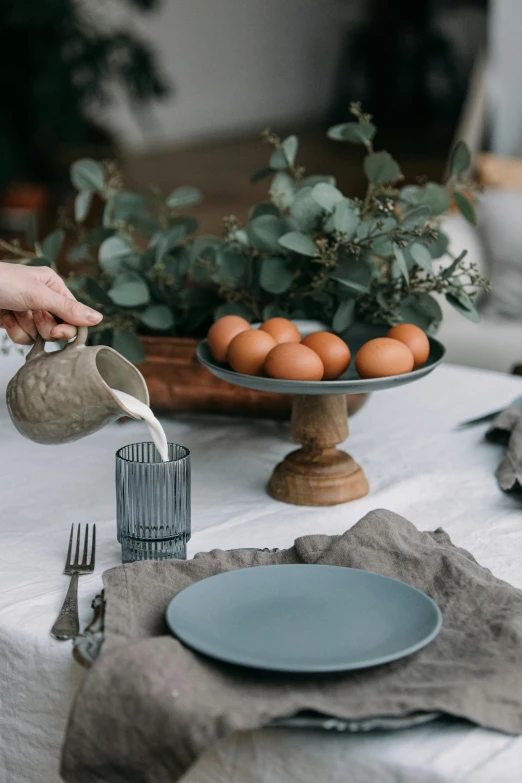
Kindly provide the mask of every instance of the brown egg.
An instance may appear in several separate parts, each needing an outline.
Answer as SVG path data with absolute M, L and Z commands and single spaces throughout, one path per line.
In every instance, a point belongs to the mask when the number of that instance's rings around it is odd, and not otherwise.
M 325 332 L 317 332 L 307 335 L 300 343 L 315 351 L 321 360 L 324 366 L 324 380 L 329 380 L 337 378 L 344 373 L 350 364 L 351 354 L 347 344 L 339 337 L 331 333 Z
M 410 349 L 403 343 L 388 337 L 371 339 L 361 347 L 355 356 L 355 365 L 361 378 L 376 378 L 404 374 L 410 372 L 414 365 L 414 358 Z
M 227 357 L 227 361 L 235 371 L 243 374 L 256 376 L 263 374 L 263 366 L 268 353 L 273 349 L 276 343 L 273 337 L 265 332 L 256 329 L 246 330 L 235 336 L 229 346 Z
M 401 323 L 391 328 L 387 333 L 387 337 L 398 340 L 408 346 L 412 352 L 414 357 L 414 368 L 418 368 L 424 364 L 429 356 L 430 348 L 429 340 L 423 330 L 412 324 Z
M 322 379 L 324 372 L 324 366 L 320 358 L 312 349 L 302 344 L 290 343 L 278 344 L 267 355 L 264 366 L 265 373 L 270 377 L 284 380 L 317 381 Z
M 230 343 L 236 335 L 246 330 L 250 330 L 251 326 L 246 319 L 233 315 L 228 315 L 217 320 L 210 329 L 207 336 L 209 348 L 212 355 L 215 360 L 221 362 L 225 362 L 227 357 L 227 353 Z
M 260 327 L 261 330 L 269 334 L 275 339 L 277 344 L 288 343 L 299 343 L 301 339 L 301 336 L 297 328 L 290 320 L 280 317 L 274 317 L 264 322 Z

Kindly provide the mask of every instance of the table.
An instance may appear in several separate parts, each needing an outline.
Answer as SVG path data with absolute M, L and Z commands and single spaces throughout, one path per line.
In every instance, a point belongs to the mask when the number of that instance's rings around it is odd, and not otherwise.
M 363 466 L 370 481 L 371 495 L 351 503 L 326 509 L 284 505 L 268 497 L 263 488 L 274 464 L 290 449 L 286 423 L 213 417 L 172 416 L 163 419 L 169 437 L 191 448 L 193 463 L 193 535 L 188 554 L 216 547 L 286 547 L 303 533 L 342 533 L 372 508 L 385 507 L 402 514 L 423 530 L 443 526 L 457 544 L 467 548 L 497 575 L 522 589 L 522 508 L 519 499 L 500 493 L 493 474 L 502 450 L 483 441 L 483 428 L 454 432 L 456 422 L 500 406 L 522 393 L 522 379 L 447 364 L 419 383 L 373 395 L 363 410 L 352 419 L 348 449 Z M 9 422 L 4 400 L 5 385 L 22 361 L 19 356 L 0 357 L 0 783 L 58 783 L 58 757 L 69 707 L 84 673 L 72 659 L 70 644 L 53 641 L 48 633 L 63 600 L 68 581 L 61 573 L 71 522 L 97 522 L 98 544 L 96 573 L 80 579 L 80 607 L 82 627 L 90 619 L 90 599 L 100 588 L 102 571 L 120 562 L 120 551 L 115 538 L 114 453 L 121 445 L 145 438 L 146 428 L 139 422 L 117 423 L 82 441 L 58 447 L 37 445 L 21 438 Z M 447 720 L 407 731 L 354 736 L 272 729 L 234 736 L 207 754 L 185 777 L 185 783 L 221 783 L 235 779 L 246 783 L 345 782 L 348 769 L 351 783 L 517 783 L 522 777 L 522 739 Z

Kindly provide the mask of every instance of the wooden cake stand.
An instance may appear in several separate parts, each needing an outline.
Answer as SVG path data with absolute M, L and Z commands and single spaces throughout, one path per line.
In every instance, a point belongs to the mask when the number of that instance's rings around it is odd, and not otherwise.
M 383 378 L 364 380 L 359 378 L 354 367 L 350 367 L 345 375 L 335 381 L 288 381 L 240 374 L 215 361 L 210 354 L 206 340 L 199 344 L 196 354 L 200 362 L 217 377 L 232 384 L 261 391 L 292 394 L 293 399 L 290 432 L 293 440 L 302 446 L 291 452 L 275 468 L 267 486 L 268 493 L 274 498 L 287 503 L 310 506 L 326 506 L 339 504 L 360 498 L 368 493 L 369 485 L 363 470 L 350 455 L 336 447 L 349 436 L 346 395 L 379 391 L 407 384 L 425 377 L 443 361 L 445 349 L 437 340 L 430 338 L 430 356 L 422 367 L 407 374 Z

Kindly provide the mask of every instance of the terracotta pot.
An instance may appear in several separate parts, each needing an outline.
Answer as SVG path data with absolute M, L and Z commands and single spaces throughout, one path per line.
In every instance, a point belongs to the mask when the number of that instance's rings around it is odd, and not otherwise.
M 186 338 L 158 337 L 142 337 L 143 343 L 146 351 L 147 359 L 139 368 L 146 380 L 149 389 L 152 409 L 159 411 L 190 412 L 199 412 L 273 418 L 288 418 L 291 406 L 291 396 L 287 395 L 259 392 L 229 384 L 216 378 L 196 360 L 195 352 L 198 340 Z M 368 394 L 347 395 L 347 409 L 350 416 L 356 413 L 366 401 Z

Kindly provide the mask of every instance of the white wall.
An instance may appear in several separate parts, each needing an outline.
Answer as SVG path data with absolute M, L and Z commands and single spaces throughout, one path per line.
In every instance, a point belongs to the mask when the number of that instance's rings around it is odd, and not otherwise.
M 87 14 L 106 27 L 109 19 L 122 20 L 154 43 L 165 70 L 175 84 L 175 95 L 144 113 L 138 123 L 119 95 L 116 105 L 102 118 L 116 131 L 124 145 L 140 149 L 162 146 L 170 143 L 255 129 L 271 123 L 279 124 L 321 114 L 328 105 L 343 26 L 337 17 L 338 5 L 337 0 L 165 0 L 159 13 L 152 15 L 129 15 L 127 7 L 109 0 L 94 7 L 89 0 L 85 0 Z
M 522 0 L 491 0 L 489 14 L 489 47 L 490 63 L 489 86 L 491 118 L 491 150 L 499 155 L 514 156 L 522 154 L 522 36 Z

